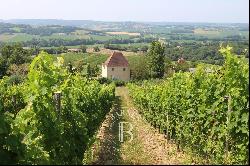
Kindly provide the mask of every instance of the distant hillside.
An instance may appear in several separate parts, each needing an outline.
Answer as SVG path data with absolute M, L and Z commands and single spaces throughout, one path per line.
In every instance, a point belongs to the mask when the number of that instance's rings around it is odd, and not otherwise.
M 119 22 L 97 21 L 89 20 L 72 20 L 52 19 L 12 19 L 8 20 L 0 20 L 1 21 L 6 23 L 21 24 L 25 24 L 38 26 L 53 25 L 70 26 L 74 26 L 84 28 L 95 30 L 108 31 L 117 31 L 138 32 L 155 32 L 153 31 L 159 32 L 164 28 L 175 28 L 185 27 L 190 30 L 197 28 L 237 28 L 246 31 L 248 31 L 249 27 L 249 24 L 245 23 L 205 23 L 177 22 L 135 22 L 131 21 Z
M 96 23 L 94 22 L 96 21 L 84 20 L 67 20 L 51 19 L 12 19 L 8 20 L 4 20 L 4 22 L 8 23 L 21 24 L 38 25 L 54 25 L 71 26 L 82 26 L 92 24 Z
M 247 26 L 250 24 L 246 23 L 216 23 L 196 22 L 146 22 L 126 21 L 115 22 L 109 21 L 104 21 L 84 20 L 73 20 L 53 19 L 12 19 L 6 20 L 0 19 L 0 21 L 8 23 L 21 24 L 40 25 L 53 25 L 72 26 L 81 26 L 95 24 L 115 24 L 119 25 L 126 24 L 136 24 L 155 25 L 162 25 L 160 26 L 169 25 L 198 25 L 223 26 Z
M 65 26 L 74 26 L 78 27 L 91 29 L 96 30 L 110 30 L 117 31 L 127 29 L 127 30 L 136 31 L 140 30 L 142 28 L 148 28 L 149 26 L 149 24 L 133 22 L 106 22 L 102 21 L 82 20 L 69 20 L 49 19 L 11 19 L 9 20 L 3 20 L 1 21 L 6 23 L 21 24 L 26 24 L 36 26 L 56 25 Z

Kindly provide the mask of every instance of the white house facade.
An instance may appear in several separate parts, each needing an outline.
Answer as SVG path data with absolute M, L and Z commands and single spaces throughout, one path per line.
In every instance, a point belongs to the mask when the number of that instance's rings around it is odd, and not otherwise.
M 130 70 L 128 62 L 121 52 L 114 52 L 102 65 L 102 77 L 113 79 L 116 79 L 125 81 L 129 81 L 130 79 Z

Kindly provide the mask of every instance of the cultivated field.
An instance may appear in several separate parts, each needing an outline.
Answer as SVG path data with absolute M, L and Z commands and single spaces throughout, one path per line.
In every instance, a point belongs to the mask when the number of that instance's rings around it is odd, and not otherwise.
M 140 36 L 140 33 L 124 32 L 106 32 L 107 34 L 116 35 L 123 35 L 136 36 Z

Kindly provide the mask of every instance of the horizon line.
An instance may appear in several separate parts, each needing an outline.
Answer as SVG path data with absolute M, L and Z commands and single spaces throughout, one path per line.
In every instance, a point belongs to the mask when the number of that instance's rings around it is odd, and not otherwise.
M 53 20 L 70 21 L 85 21 L 102 22 L 131 22 L 148 23 L 201 23 L 218 24 L 249 24 L 249 22 L 210 22 L 192 21 L 151 21 L 145 21 L 139 20 L 141 21 L 131 20 L 124 20 L 118 21 L 112 20 L 114 21 L 108 20 L 102 20 L 86 19 L 69 19 L 53 18 L 18 18 L 2 19 L 0 17 L 0 20 L 6 21 L 11 20 Z

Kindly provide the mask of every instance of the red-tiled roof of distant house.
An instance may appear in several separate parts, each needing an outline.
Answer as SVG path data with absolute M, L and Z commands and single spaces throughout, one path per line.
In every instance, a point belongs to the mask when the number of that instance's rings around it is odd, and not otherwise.
M 128 62 L 121 52 L 114 52 L 105 62 L 104 64 L 109 67 L 128 67 Z
M 178 59 L 178 63 L 181 64 L 185 63 L 185 60 L 183 58 L 179 58 L 181 59 Z

